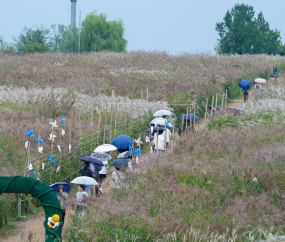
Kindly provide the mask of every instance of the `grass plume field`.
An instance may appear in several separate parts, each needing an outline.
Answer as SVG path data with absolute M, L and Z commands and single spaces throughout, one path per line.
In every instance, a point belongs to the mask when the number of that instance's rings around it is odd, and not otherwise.
M 76 235 L 78 240 L 86 241 L 82 238 L 89 238 L 87 241 L 133 241 L 132 236 L 140 238 L 135 241 L 157 241 L 174 232 L 179 232 L 180 236 L 177 241 L 182 241 L 187 230 L 199 231 L 204 242 L 211 233 L 222 235 L 230 231 L 237 230 L 240 237 L 238 241 L 250 241 L 243 240 L 241 235 L 259 230 L 266 231 L 270 230 L 280 234 L 284 234 L 284 218 L 285 187 L 284 183 L 285 167 L 284 161 L 285 153 L 283 146 L 285 139 L 283 134 L 285 130 L 284 125 L 275 127 L 253 127 L 249 129 L 238 129 L 227 127 L 210 131 L 204 130 L 195 138 L 183 137 L 175 149 L 175 155 L 169 154 L 165 156 L 149 156 L 146 163 L 137 172 L 135 179 L 130 175 L 128 188 L 118 193 L 110 194 L 106 199 L 93 203 L 85 216 L 70 225 L 65 234 L 67 241 L 74 241 Z M 255 176 L 258 182 L 252 181 Z

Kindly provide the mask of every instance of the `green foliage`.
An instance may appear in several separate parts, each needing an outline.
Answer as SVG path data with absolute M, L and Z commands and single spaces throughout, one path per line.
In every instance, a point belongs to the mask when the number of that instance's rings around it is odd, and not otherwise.
M 124 34 L 124 25 L 122 20 L 116 21 L 107 21 L 107 18 L 105 14 L 98 14 L 94 11 L 87 15 L 81 26 L 66 30 L 63 36 L 64 42 L 63 40 L 60 46 L 60 52 L 75 52 L 78 50 L 79 42 L 79 32 L 80 34 L 80 48 L 82 52 L 96 52 L 106 50 L 117 52 L 121 52 L 126 50 L 127 40 L 123 38 Z
M 172 107 L 176 116 L 179 117 L 183 114 L 181 113 L 185 113 L 185 105 L 182 104 L 189 104 L 191 103 L 191 100 L 189 94 L 186 92 L 181 92 L 177 93 L 173 92 L 171 92 L 167 94 L 166 97 L 167 102 L 171 104 L 173 103 L 177 104 L 181 104 L 182 105 L 173 105 Z
M 228 10 L 222 22 L 216 23 L 216 29 L 218 32 L 220 37 L 218 45 L 215 48 L 216 52 L 222 54 L 259 54 L 263 53 L 268 54 L 276 54 L 278 53 L 281 42 L 280 32 L 276 30 L 270 30 L 269 25 L 265 20 L 261 11 L 258 15 L 257 18 L 253 18 L 255 13 L 253 7 L 245 4 L 236 4 L 230 11 Z
M 50 30 L 42 26 L 40 27 L 35 27 L 34 29 L 25 27 L 24 28 L 20 35 L 16 38 L 14 36 L 15 48 L 17 49 L 17 53 L 20 54 L 33 53 L 38 52 L 42 53 L 50 51 L 49 43 L 48 43 L 50 35 Z
M 240 126 L 240 121 L 238 116 L 235 116 L 231 114 L 227 114 L 223 116 L 218 116 L 214 119 L 209 122 L 207 126 L 209 129 L 210 130 L 214 128 L 219 128 L 223 126 L 237 127 Z

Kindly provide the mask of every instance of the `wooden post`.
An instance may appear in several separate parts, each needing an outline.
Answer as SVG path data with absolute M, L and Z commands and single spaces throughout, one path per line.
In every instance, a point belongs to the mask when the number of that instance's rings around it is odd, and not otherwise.
M 141 124 L 143 124 L 144 108 L 143 110 L 143 89 L 141 89 L 141 109 L 142 113 L 141 120 Z
M 102 110 L 102 104 L 100 107 L 99 119 L 98 124 L 97 138 L 97 142 L 96 144 L 97 146 L 99 142 L 100 130 L 101 116 Z
M 149 99 L 148 92 L 148 85 L 147 88 L 147 108 L 148 106 L 148 97 Z
M 158 139 L 159 131 L 159 127 L 157 125 L 156 129 L 157 127 L 157 133 L 156 131 L 157 137 L 157 141 L 156 139 L 157 145 L 157 154 L 158 152 Z
M 225 101 L 225 110 L 227 106 L 227 90 L 226 88 Z
M 126 132 L 126 93 L 125 95 L 125 134 Z
M 149 129 L 149 144 L 150 142 L 148 149 L 149 153 L 151 149 L 151 131 Z
M 133 138 L 132 151 L 132 164 L 133 166 L 134 162 L 133 163 L 135 154 L 134 142 L 135 142 Z
M 90 142 L 91 154 L 93 149 L 92 148 L 92 143 L 93 129 L 93 106 L 91 109 L 91 119 L 90 123 L 91 135 L 90 140 L 91 138 Z
M 196 118 L 195 107 L 195 103 L 194 106 L 194 116 L 193 129 L 194 133 L 195 131 L 195 122 Z
M 182 121 L 181 134 L 182 136 L 184 129 L 184 114 L 182 114 Z
M 164 146 L 166 152 L 166 145 L 167 131 L 167 122 L 165 119 L 165 126 L 164 130 L 165 134 L 165 139 Z
M 51 154 L 50 169 L 50 184 L 52 184 L 51 181 L 51 176 L 53 164 L 53 145 L 54 141 L 53 143 L 54 139 L 53 132 L 53 128 L 52 126 L 52 130 L 51 143 Z
M 19 197 L 18 200 L 18 217 L 21 217 L 21 197 Z
M 114 137 L 116 137 L 116 130 L 117 116 L 117 97 L 116 95 L 116 99 L 115 110 L 115 122 L 114 133 Z
M 141 135 L 139 133 L 139 151 L 141 148 L 141 142 L 140 144 L 141 140 Z
M 72 118 L 70 118 L 70 124 L 69 137 L 69 145 L 71 145 L 71 136 L 72 122 Z M 70 166 L 70 157 L 71 151 L 69 151 L 69 168 Z
M 205 118 L 204 122 L 208 121 L 207 120 L 207 110 L 208 102 L 208 98 L 207 98 L 205 110 Z
M 105 131 L 106 127 L 107 113 L 107 106 L 106 104 L 105 112 L 105 116 L 104 129 L 103 142 L 104 145 L 105 143 Z
M 215 109 L 215 116 L 216 118 L 217 108 L 217 98 L 218 96 L 216 92 L 216 96 Z
M 224 96 L 225 92 L 223 92 L 222 99 L 221 109 L 223 110 Z
M 193 130 L 192 117 L 192 105 L 190 108 L 190 127 L 189 125 L 190 132 L 190 136 L 191 134 L 191 130 L 192 132 L 191 127 Z
M 133 95 L 134 93 L 132 91 L 132 118 L 133 116 Z
M 112 96 L 111 110 L 110 116 L 112 117 L 110 117 L 111 119 L 110 121 L 111 125 L 110 140 L 110 143 L 112 139 L 113 125 L 113 98 Z
M 172 142 L 173 149 L 172 153 L 174 154 L 174 150 L 175 136 L 175 121 L 174 119 L 173 128 L 173 144 Z
M 39 154 L 40 140 L 40 131 L 38 134 L 38 157 L 37 172 L 37 178 L 40 178 L 40 163 Z
M 188 121 L 187 121 L 186 122 L 186 135 L 188 131 Z M 187 112 L 186 121 L 187 119 L 188 117 L 189 112 L 188 114 L 188 109 L 187 107 Z M 191 115 L 190 117 L 190 123 L 191 121 Z
M 80 110 L 79 112 L 79 130 L 80 140 L 80 144 L 81 156 L 82 158 L 82 146 L 81 133 L 81 121 Z
M 212 102 L 211 115 L 211 119 L 212 117 L 213 111 L 214 99 L 214 95 L 212 98 Z

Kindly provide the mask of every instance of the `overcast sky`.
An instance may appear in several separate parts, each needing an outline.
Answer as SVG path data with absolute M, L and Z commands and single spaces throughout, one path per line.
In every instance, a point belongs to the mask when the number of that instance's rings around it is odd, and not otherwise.
M 225 15 L 226 11 L 235 5 L 235 3 L 245 3 L 253 6 L 256 14 L 262 11 L 271 28 L 281 31 L 282 42 L 285 43 L 285 30 L 284 17 L 285 1 L 281 0 L 249 0 L 245 1 L 231 0 L 77 0 L 77 22 L 79 18 L 79 11 L 82 11 L 82 19 L 91 11 L 96 10 L 100 13 L 106 14 L 109 20 L 117 20 L 121 18 L 125 24 L 125 37 L 128 41 L 127 51 L 138 50 L 143 50 L 147 51 L 160 50 L 166 51 L 172 54 L 177 54 L 181 52 L 210 52 L 214 53 L 214 47 L 219 37 L 215 29 L 216 22 L 221 21 Z M 70 25 L 70 13 L 71 5 L 70 0 L 6 0 L 8 1 L 0 0 L 0 34 L 6 42 L 12 42 L 12 36 L 18 36 L 24 26 L 30 27 L 38 25 L 43 25 L 48 28 L 51 24 L 59 24 Z

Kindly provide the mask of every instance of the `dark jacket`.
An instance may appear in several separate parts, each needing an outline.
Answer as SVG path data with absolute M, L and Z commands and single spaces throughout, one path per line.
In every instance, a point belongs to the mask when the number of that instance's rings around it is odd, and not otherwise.
M 87 168 L 88 169 L 83 170 L 85 169 L 80 169 L 80 172 L 82 176 L 85 176 L 92 177 L 92 172 Z
M 96 177 L 95 178 L 96 180 L 99 179 L 99 172 L 102 168 L 102 167 L 93 163 L 90 163 L 89 167 L 87 168 L 93 173 L 91 174 L 95 174 Z

